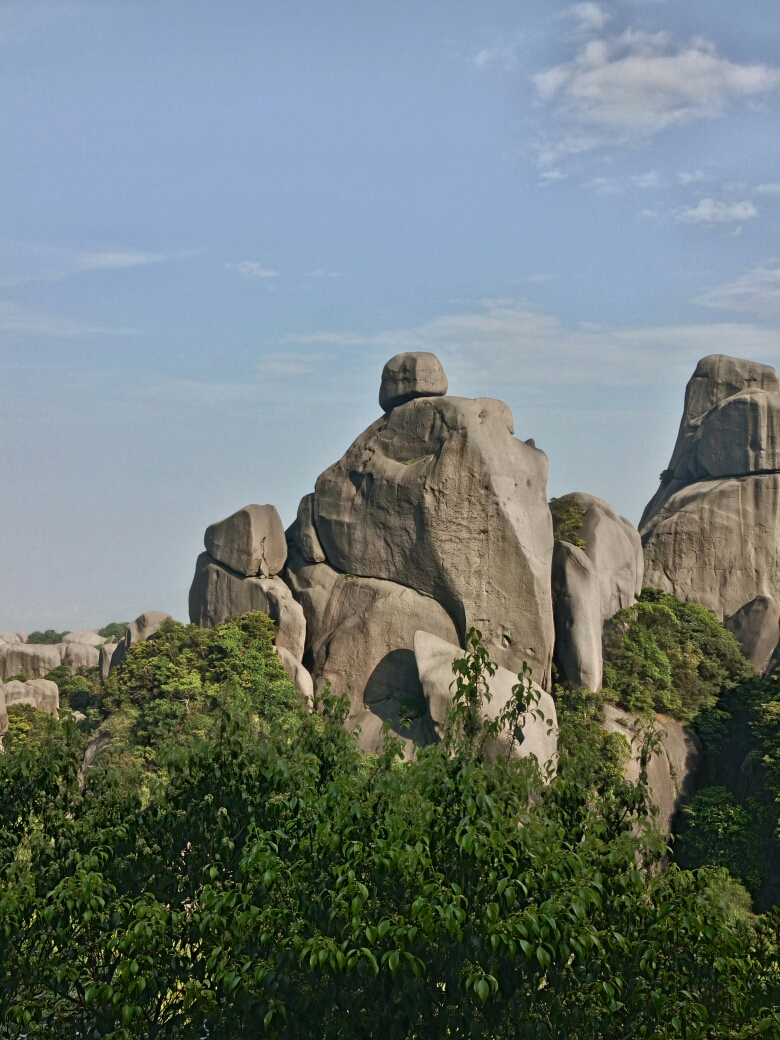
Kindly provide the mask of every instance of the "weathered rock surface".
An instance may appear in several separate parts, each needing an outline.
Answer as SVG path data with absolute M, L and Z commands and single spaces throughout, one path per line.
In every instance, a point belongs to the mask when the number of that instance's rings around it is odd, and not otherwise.
M 702 420 L 696 451 L 697 477 L 719 477 L 780 470 L 780 390 L 769 392 L 758 389 L 749 389 L 732 396 L 715 406 Z
M 310 493 L 302 498 L 298 508 L 296 521 L 286 531 L 287 541 L 295 546 L 305 560 L 312 563 L 326 562 L 326 557 L 319 540 L 313 520 L 314 494 Z
M 555 661 L 561 681 L 571 687 L 597 691 L 601 689 L 603 675 L 601 590 L 598 571 L 584 550 L 567 542 L 557 541 L 554 547 L 552 571 L 552 584 L 555 624 Z
M 428 706 L 431 719 L 438 733 L 453 702 L 451 686 L 454 681 L 452 663 L 463 656 L 463 650 L 441 638 L 426 631 L 416 631 L 414 638 L 414 652 L 420 680 Z M 549 762 L 553 767 L 557 756 L 557 717 L 554 701 L 550 695 L 534 684 L 538 699 L 537 706 L 544 713 L 544 722 L 532 713 L 526 713 L 522 743 L 512 746 L 512 752 L 519 757 L 535 756 L 543 771 Z M 494 675 L 487 680 L 491 699 L 484 704 L 485 715 L 491 719 L 496 719 L 513 697 L 512 689 L 518 682 L 518 676 L 499 666 Z M 510 743 L 505 733 L 487 749 L 489 754 L 510 753 Z
M 59 707 L 59 691 L 56 683 L 52 681 L 43 679 L 35 679 L 23 683 L 17 679 L 4 684 L 4 695 L 6 708 L 15 704 L 30 704 L 38 710 L 56 715 Z
M 27 641 L 22 639 L 21 639 L 18 633 L 10 632 L 0 633 L 0 643 L 13 644 Z
M 171 617 L 168 613 L 157 611 L 146 611 L 140 615 L 128 625 L 123 639 L 117 646 L 112 656 L 111 667 L 116 667 L 123 659 L 129 649 L 133 646 L 150 638 L 159 631 L 160 627 L 164 621 Z
M 447 393 L 448 381 L 440 362 L 434 354 L 427 352 L 409 352 L 396 355 L 386 363 L 382 373 L 379 400 L 380 407 L 385 411 L 418 397 L 442 396 Z
M 118 644 L 112 643 L 106 643 L 100 648 L 99 667 L 99 676 L 101 681 L 105 681 L 108 676 L 111 667 L 113 655 L 117 648 Z
M 31 678 L 42 678 L 50 671 L 61 664 L 61 650 L 56 646 L 41 644 L 30 644 L 19 643 L 8 646 L 2 653 L 2 673 L 4 679 L 10 676 L 21 674 Z
M 102 729 L 93 740 L 91 740 L 85 749 L 82 765 L 77 775 L 78 777 L 80 789 L 83 792 L 86 786 L 87 775 L 94 766 L 99 755 L 107 748 L 111 741 L 112 737 L 110 732 Z
M 304 706 L 311 710 L 314 703 L 314 689 L 311 675 L 301 662 L 294 657 L 285 647 L 275 646 L 274 648 L 282 663 L 288 676 L 297 690 Z
M 780 474 L 758 475 L 696 482 L 674 493 L 642 530 L 645 562 L 645 581 L 649 585 L 674 594 L 684 601 L 699 603 L 713 610 L 721 618 L 735 614 L 740 608 L 760 595 L 775 595 L 780 588 Z
M 317 696 L 321 695 L 327 682 L 334 694 L 347 694 L 356 715 L 350 726 L 361 726 L 360 745 L 365 750 L 376 750 L 383 720 L 389 722 L 392 730 L 410 741 L 429 742 L 430 730 L 422 731 L 426 706 L 414 656 L 414 633 L 422 627 L 457 645 L 458 632 L 451 618 L 437 602 L 408 588 L 382 579 L 362 578 L 336 572 L 326 564 L 308 564 L 297 551 L 291 550 L 285 576 L 307 617 L 307 646 L 305 661 L 310 667 Z M 400 724 L 401 714 L 412 720 L 411 730 L 404 730 Z
M 306 634 L 305 614 L 281 578 L 275 576 L 270 578 L 244 577 L 212 559 L 208 553 L 202 553 L 197 559 L 195 575 L 189 594 L 189 613 L 191 622 L 201 627 L 212 628 L 235 616 L 251 611 L 260 611 L 269 615 L 278 627 L 276 645 L 286 648 L 299 662 L 302 658 Z
M 89 645 L 93 647 L 98 647 L 102 645 L 106 642 L 106 638 L 102 636 L 95 630 L 81 630 L 65 634 L 62 639 L 62 643 L 76 643 Z
M 767 392 L 774 401 L 775 392 L 780 391 L 780 380 L 773 367 L 723 355 L 711 355 L 700 360 L 686 388 L 684 407 L 676 444 L 668 466 L 662 475 L 660 487 L 647 506 L 640 522 L 640 532 L 675 493 L 687 485 L 708 476 L 736 476 L 754 472 L 751 468 L 721 469 L 728 458 L 730 466 L 735 460 L 735 446 L 723 442 L 739 440 L 736 454 L 746 466 L 750 459 L 766 455 L 765 447 L 773 454 L 777 443 L 775 408 L 765 402 L 765 416 L 768 426 L 752 425 L 759 419 L 762 408 L 758 399 L 742 400 L 714 417 L 713 424 L 705 439 L 705 456 L 700 465 L 698 457 L 706 419 L 713 418 L 709 413 L 728 399 L 754 390 Z M 716 467 L 717 472 L 708 470 L 705 461 Z M 774 416 L 769 420 L 770 410 Z
M 780 605 L 774 597 L 761 595 L 742 606 L 735 614 L 725 620 L 724 624 L 734 635 L 740 645 L 745 656 L 759 672 L 763 673 L 768 667 L 774 651 L 780 641 Z
M 673 720 L 657 715 L 656 720 L 663 752 L 659 755 L 653 755 L 648 766 L 648 781 L 654 802 L 659 808 L 658 824 L 667 832 L 671 831 L 673 818 L 678 805 L 693 794 L 697 786 L 703 761 L 703 752 L 699 739 L 693 731 Z M 629 742 L 632 757 L 626 768 L 626 778 L 635 783 L 639 778 L 640 767 L 638 760 L 641 744 L 636 717 L 611 704 L 604 704 L 604 730 L 621 734 Z
M 99 649 L 92 645 L 78 642 L 66 644 L 65 650 L 62 656 L 62 663 L 69 665 L 74 674 L 80 674 L 91 668 L 98 667 L 101 655 Z
M 279 573 L 284 565 L 287 553 L 287 548 L 283 524 L 275 506 L 252 504 L 244 507 L 225 519 L 207 527 L 204 540 L 206 549 L 213 559 L 243 576 L 271 577 Z
M 329 564 L 343 572 L 395 582 L 437 600 L 457 624 L 460 642 L 472 625 L 481 631 L 494 661 L 516 672 L 527 660 L 538 682 L 547 683 L 552 653 L 553 631 L 550 574 L 553 542 L 552 524 L 546 499 L 547 456 L 509 434 L 506 406 L 487 401 L 445 397 L 420 397 L 397 406 L 362 433 L 340 461 L 320 475 L 315 490 L 314 523 Z

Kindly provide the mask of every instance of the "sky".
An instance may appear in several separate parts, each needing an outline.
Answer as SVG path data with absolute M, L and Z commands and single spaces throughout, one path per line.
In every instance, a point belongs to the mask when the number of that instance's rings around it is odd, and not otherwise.
M 319 475 L 380 412 L 377 397 L 383 363 L 401 350 L 432 350 L 443 360 L 453 395 L 500 397 L 513 409 L 517 437 L 533 437 L 549 458 L 549 497 L 576 490 L 598 495 L 636 524 L 672 451 L 687 381 L 699 357 L 718 352 L 780 365 L 780 26 L 776 0 L 616 0 L 568 4 L 549 0 L 261 0 L 27 0 L 0 2 L 0 376 L 3 392 L 0 413 L 0 630 L 91 628 L 157 608 L 187 621 L 187 594 L 206 525 L 251 502 L 274 503 L 287 525 Z

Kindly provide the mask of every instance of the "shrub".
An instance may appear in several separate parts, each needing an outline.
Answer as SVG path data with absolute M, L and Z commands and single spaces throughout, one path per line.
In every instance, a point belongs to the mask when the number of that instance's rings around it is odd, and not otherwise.
M 50 629 L 45 631 L 34 631 L 27 636 L 27 644 L 47 644 L 52 645 L 61 642 L 64 636 L 68 634 L 68 630 L 61 632 L 57 632 L 54 630 Z
M 113 622 L 98 630 L 98 633 L 109 641 L 118 643 L 125 635 L 129 623 L 125 622 L 119 623 Z
M 584 511 L 582 507 L 570 500 L 554 498 L 548 503 L 553 519 L 553 532 L 555 540 L 566 541 L 584 550 L 586 546 L 585 541 L 578 537 L 584 521 Z
M 670 594 L 646 588 L 636 604 L 617 613 L 606 630 L 604 638 L 604 691 L 627 710 L 638 713 L 657 711 L 688 722 L 701 711 L 714 707 L 722 691 L 733 688 L 755 675 L 755 670 L 745 659 L 735 638 L 718 620 L 713 612 L 701 606 L 682 602 Z

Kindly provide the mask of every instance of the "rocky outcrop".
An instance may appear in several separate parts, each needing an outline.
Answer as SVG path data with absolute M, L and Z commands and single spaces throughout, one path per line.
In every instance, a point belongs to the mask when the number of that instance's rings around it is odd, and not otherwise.
M 724 624 L 734 635 L 741 647 L 743 653 L 759 672 L 763 673 L 767 670 L 775 648 L 780 640 L 780 603 L 772 596 L 757 596 L 738 610 L 735 614 L 725 620 Z
M 28 704 L 41 711 L 56 715 L 59 707 L 59 692 L 57 684 L 53 681 L 42 679 L 24 681 L 14 680 L 3 684 L 3 695 L 6 708 L 16 704 Z
M 314 494 L 310 493 L 302 498 L 298 508 L 296 520 L 286 532 L 287 541 L 294 545 L 305 561 L 312 563 L 321 563 L 326 561 L 326 557 L 313 522 Z
M 648 781 L 654 803 L 659 809 L 657 822 L 666 833 L 671 832 L 675 812 L 681 802 L 689 799 L 695 791 L 700 778 L 703 761 L 703 752 L 699 739 L 693 731 L 673 720 L 662 716 L 655 716 L 655 728 L 660 738 L 661 753 L 652 756 L 648 765 Z M 642 731 L 636 717 L 611 704 L 604 704 L 603 726 L 606 731 L 622 734 L 631 748 L 631 757 L 625 769 L 626 778 L 634 783 L 638 782 L 640 771 L 639 756 L 642 743 Z
M 128 625 L 124 637 L 113 652 L 110 667 L 115 667 L 120 664 L 129 649 L 133 646 L 150 638 L 158 632 L 163 622 L 171 617 L 167 613 L 156 611 L 147 611 L 140 615 Z
M 62 642 L 66 644 L 70 643 L 88 645 L 96 648 L 102 646 L 106 641 L 105 637 L 95 630 L 81 630 L 67 633 L 62 637 Z
M 385 364 L 382 374 L 379 396 L 379 403 L 383 411 L 388 411 L 397 406 L 418 397 L 434 397 L 446 395 L 448 388 L 448 381 L 440 362 L 434 354 L 427 352 L 409 352 L 396 355 Z
M 348 695 L 355 716 L 349 725 L 361 728 L 360 741 L 362 749 L 375 751 L 383 722 L 388 721 L 393 731 L 407 739 L 425 743 L 430 741 L 430 732 L 422 728 L 426 707 L 414 656 L 414 633 L 422 627 L 457 645 L 458 632 L 451 618 L 437 602 L 408 588 L 386 580 L 341 574 L 326 564 L 308 564 L 294 548 L 289 555 L 285 576 L 307 616 L 307 647 L 304 661 L 313 673 L 315 694 L 319 697 L 329 683 L 332 693 Z M 401 726 L 402 715 L 413 723 L 408 730 Z
M 645 510 L 641 530 L 644 549 L 646 583 L 712 609 L 721 618 L 735 615 L 758 597 L 780 598 L 780 526 L 778 519 L 780 500 L 780 382 L 774 368 L 716 354 L 700 361 L 686 390 L 684 412 L 675 449 L 658 491 Z
M 74 674 L 80 674 L 92 668 L 99 666 L 100 658 L 100 652 L 94 645 L 77 642 L 72 642 L 65 645 L 61 660 L 63 664 L 67 664 Z
M 99 674 L 100 680 L 104 682 L 108 676 L 112 663 L 113 655 L 117 648 L 118 644 L 112 643 L 106 643 L 100 648 L 99 669 Z
M 251 504 L 242 508 L 227 518 L 208 527 L 204 539 L 206 550 L 214 560 L 240 575 L 248 577 L 258 576 L 267 578 L 278 574 L 284 565 L 287 553 L 284 528 L 276 506 Z
M 565 542 L 556 542 L 553 558 L 552 577 L 556 637 L 555 650 L 556 665 L 563 682 L 572 687 L 600 690 L 602 680 L 602 625 L 620 610 L 633 604 L 641 593 L 644 569 L 641 539 L 633 525 L 604 500 L 576 491 L 555 501 L 558 508 L 575 507 L 582 514 L 582 522 L 576 537 L 584 543 L 584 548 Z
M 276 645 L 286 648 L 299 662 L 302 657 L 305 643 L 306 625 L 303 611 L 282 579 L 276 576 L 268 578 L 245 577 L 216 562 L 208 553 L 202 553 L 198 559 L 189 597 L 189 612 L 191 622 L 201 627 L 214 628 L 229 618 L 251 611 L 258 611 L 268 614 L 277 625 Z
M 463 656 L 463 650 L 441 638 L 426 631 L 416 631 L 414 638 L 414 651 L 419 677 L 427 703 L 430 717 L 438 737 L 453 702 L 453 662 Z M 535 683 L 534 689 L 538 699 L 536 706 L 544 716 L 540 719 L 533 709 L 525 714 L 522 729 L 522 741 L 513 743 L 505 732 L 486 749 L 489 756 L 512 753 L 519 757 L 535 756 L 544 773 L 548 765 L 553 769 L 557 758 L 557 718 L 554 700 Z M 494 675 L 486 679 L 490 695 L 483 705 L 485 717 L 494 721 L 513 699 L 513 689 L 518 683 L 518 676 L 499 666 Z
M 554 547 L 552 573 L 552 586 L 555 626 L 555 661 L 560 681 L 571 688 L 597 691 L 601 689 L 603 673 L 602 646 L 602 623 L 599 575 L 594 564 L 582 549 L 568 542 L 557 541 Z
M 17 643 L 9 645 L 2 653 L 2 671 L 3 679 L 20 674 L 30 678 L 43 678 L 48 672 L 62 664 L 61 651 L 56 645 Z
M 362 433 L 339 462 L 324 472 L 316 482 L 313 520 L 328 563 L 341 572 L 393 582 L 437 601 L 457 624 L 459 643 L 472 625 L 480 630 L 493 660 L 515 672 L 527 661 L 540 684 L 548 682 L 553 640 L 551 591 L 552 525 L 546 499 L 547 457 L 534 447 L 515 439 L 508 430 L 508 408 L 499 402 L 448 397 L 418 397 L 396 406 Z

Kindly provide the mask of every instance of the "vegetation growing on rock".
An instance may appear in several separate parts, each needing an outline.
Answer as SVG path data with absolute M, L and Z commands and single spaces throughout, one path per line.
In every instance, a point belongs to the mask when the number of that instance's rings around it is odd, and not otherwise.
M 587 547 L 585 541 L 578 537 L 584 521 L 584 509 L 578 504 L 570 500 L 563 500 L 554 498 L 548 503 L 553 520 L 553 532 L 554 540 L 568 542 L 583 550 Z

